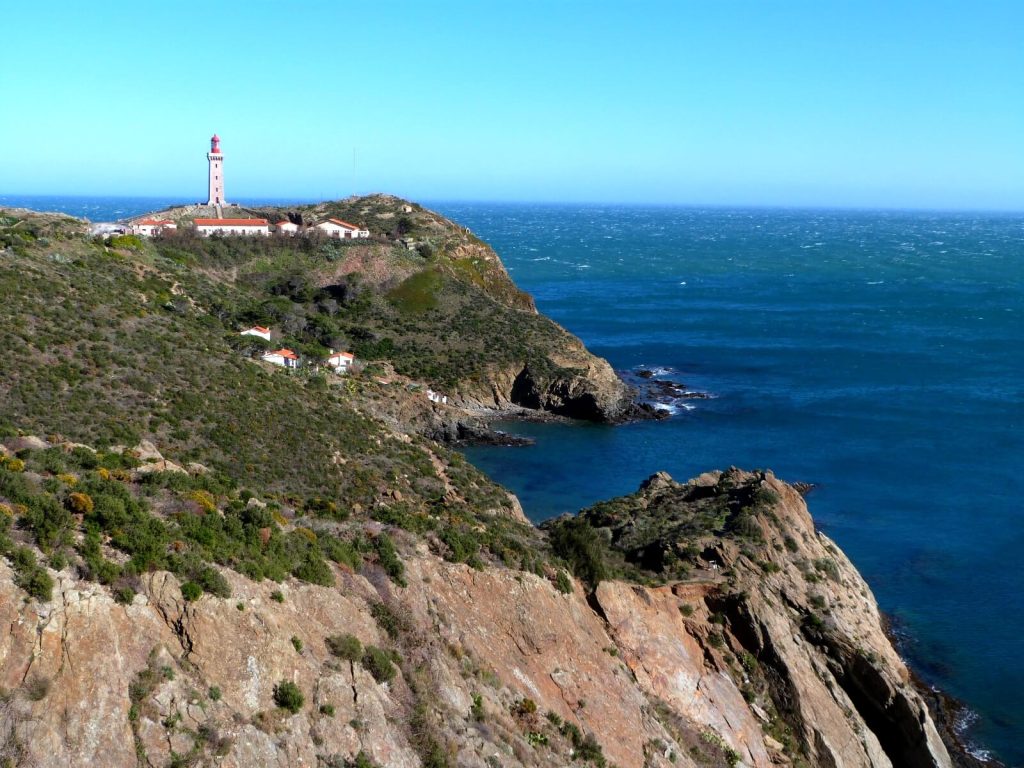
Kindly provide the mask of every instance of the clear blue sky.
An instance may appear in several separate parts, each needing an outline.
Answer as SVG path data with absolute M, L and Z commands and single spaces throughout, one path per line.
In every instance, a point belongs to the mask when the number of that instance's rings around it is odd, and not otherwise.
M 227 197 L 340 197 L 354 192 L 389 191 L 416 199 L 576 201 L 1024 209 L 1024 2 L 756 1 L 585 2 L 576 0 L 327 2 L 75 2 L 5 3 L 0 58 L 0 193 L 178 195 L 188 200 L 204 196 L 207 139 L 215 130 L 223 139 Z

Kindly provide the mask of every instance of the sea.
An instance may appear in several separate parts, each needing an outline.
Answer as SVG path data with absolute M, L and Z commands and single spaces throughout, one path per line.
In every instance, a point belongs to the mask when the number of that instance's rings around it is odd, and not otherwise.
M 1024 282 L 1024 214 L 433 202 L 429 205 L 493 245 L 518 285 L 535 296 L 537 306 L 628 376 L 645 369 L 657 380 L 679 384 L 679 397 L 662 398 L 669 419 L 614 427 L 583 424 L 507 424 L 505 429 L 536 439 L 529 447 L 476 447 L 465 450 L 469 460 L 517 494 L 530 518 L 538 522 L 632 490 L 650 474 L 664 469 L 680 480 L 726 466 L 771 469 L 782 479 L 814 484 L 807 500 L 817 525 L 840 545 L 865 577 L 892 623 L 901 652 L 923 680 L 965 703 L 958 728 L 975 755 L 1024 767 Z M 0 205 L 23 205 L 107 220 L 164 207 L 171 200 L 0 197 Z

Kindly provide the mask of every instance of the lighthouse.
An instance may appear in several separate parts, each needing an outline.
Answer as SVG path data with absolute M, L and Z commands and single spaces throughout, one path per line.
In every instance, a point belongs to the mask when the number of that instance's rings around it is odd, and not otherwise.
M 223 160 L 223 155 L 220 150 L 220 140 L 218 135 L 214 134 L 211 139 L 211 148 L 207 155 L 209 166 L 209 197 L 207 205 L 214 206 L 226 205 L 224 193 Z

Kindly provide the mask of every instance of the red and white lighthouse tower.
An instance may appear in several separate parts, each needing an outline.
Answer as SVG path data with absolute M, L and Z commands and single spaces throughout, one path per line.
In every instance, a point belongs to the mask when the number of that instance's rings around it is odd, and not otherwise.
M 219 144 L 220 140 L 218 135 L 214 134 L 211 139 L 211 148 L 207 156 L 209 163 L 209 197 L 207 205 L 226 205 L 224 193 L 223 158 Z

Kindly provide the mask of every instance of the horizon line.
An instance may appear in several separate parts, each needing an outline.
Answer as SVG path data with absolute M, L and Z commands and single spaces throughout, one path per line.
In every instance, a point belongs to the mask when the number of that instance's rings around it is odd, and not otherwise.
M 882 212 L 1006 214 L 1024 215 L 1024 207 L 1013 208 L 987 207 L 958 207 L 915 205 L 877 205 L 823 203 L 819 204 L 728 202 L 633 201 L 585 200 L 544 200 L 469 198 L 429 198 L 422 198 L 426 204 L 443 204 L 537 205 L 542 206 L 585 206 L 589 207 L 610 206 L 627 207 L 758 210 Z M 86 200 L 153 200 L 166 201 L 179 198 L 186 201 L 170 205 L 204 205 L 201 201 L 189 202 L 186 195 L 128 194 L 35 193 L 9 193 L 0 193 L 0 202 L 7 198 L 62 198 Z M 375 195 L 386 195 L 406 200 L 412 204 L 419 201 L 394 193 L 378 191 L 333 198 L 290 196 L 265 197 L 241 195 L 237 200 L 256 203 L 310 205 L 344 200 L 353 197 L 367 197 Z

